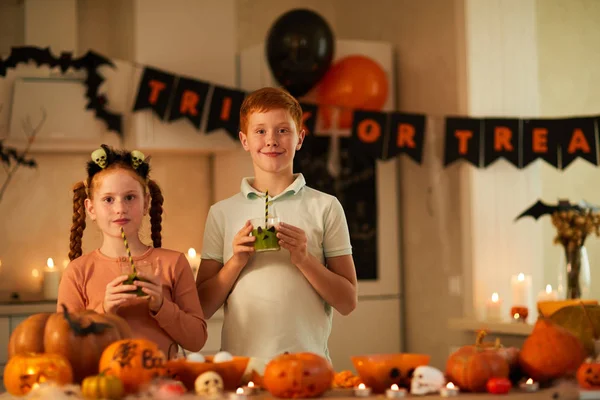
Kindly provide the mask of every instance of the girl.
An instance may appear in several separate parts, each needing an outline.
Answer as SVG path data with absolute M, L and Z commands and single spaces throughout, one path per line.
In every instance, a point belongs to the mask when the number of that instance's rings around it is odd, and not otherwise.
M 87 178 L 74 186 L 73 208 L 74 212 L 71 233 L 69 257 L 71 261 L 65 270 L 60 284 L 57 305 L 60 313 L 64 304 L 72 312 L 90 309 L 100 313 L 114 313 L 127 320 L 135 337 L 145 338 L 154 341 L 166 355 L 173 341 L 189 351 L 200 351 L 207 339 L 207 327 L 189 263 L 182 253 L 161 248 L 161 221 L 163 198 L 159 186 L 148 178 L 150 167 L 142 152 L 115 151 L 103 144 L 102 147 L 92 153 L 92 160 L 87 165 Z M 103 240 L 100 248 L 82 256 L 81 247 L 83 232 L 86 226 L 86 213 L 102 230 Z M 134 264 L 153 263 L 154 273 L 138 271 L 138 277 L 147 281 L 137 280 L 130 284 L 124 284 L 131 265 L 121 232 L 123 228 Z M 153 247 L 143 244 L 138 235 L 144 215 L 150 213 Z M 140 297 L 134 293 L 138 288 L 146 295 Z

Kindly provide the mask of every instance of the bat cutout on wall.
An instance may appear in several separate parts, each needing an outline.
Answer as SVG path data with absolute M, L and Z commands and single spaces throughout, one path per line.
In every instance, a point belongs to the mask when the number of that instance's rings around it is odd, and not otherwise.
M 0 59 L 0 76 L 4 77 L 9 68 L 15 68 L 21 63 L 28 64 L 31 60 L 38 66 L 46 65 L 52 68 L 59 66 L 63 74 L 70 68 L 77 70 L 85 69 L 87 73 L 84 83 L 86 87 L 86 97 L 88 101 L 85 109 L 93 109 L 97 118 L 103 120 L 106 124 L 108 129 L 116 132 L 122 137 L 122 116 L 118 114 L 106 110 L 107 101 L 105 96 L 98 94 L 98 90 L 101 84 L 104 80 L 104 77 L 98 73 L 98 67 L 108 65 L 114 68 L 115 66 L 109 59 L 90 50 L 84 56 L 77 58 L 73 58 L 71 52 L 62 52 L 59 57 L 53 56 L 48 47 L 44 48 L 29 46 L 13 47 L 9 56 L 5 60 Z
M 590 204 L 584 201 L 577 203 L 571 203 L 567 200 L 559 200 L 558 204 L 554 205 L 550 205 L 539 200 L 523 212 L 515 219 L 518 220 L 523 217 L 530 216 L 537 220 L 540 217 L 544 215 L 550 215 L 557 211 L 563 211 L 574 210 L 580 212 L 586 211 L 588 210 L 597 211 L 598 207 Z

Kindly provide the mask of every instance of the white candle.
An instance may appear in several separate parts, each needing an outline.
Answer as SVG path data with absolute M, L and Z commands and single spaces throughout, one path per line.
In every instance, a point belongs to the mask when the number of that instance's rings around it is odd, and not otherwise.
M 533 381 L 530 377 L 526 382 L 522 383 L 521 382 L 520 388 L 528 392 L 534 392 L 538 390 L 539 388 L 539 383 L 537 382 L 533 382 Z
M 531 276 L 520 273 L 518 275 L 512 276 L 511 281 L 512 298 L 512 302 L 511 306 L 519 306 L 526 307 L 529 309 L 533 309 L 532 298 L 531 280 Z
M 43 297 L 50 300 L 58 298 L 58 292 L 61 276 L 60 271 L 55 266 L 52 258 L 48 258 L 47 262 L 47 266 L 43 272 L 43 280 L 42 284 L 43 290 Z
M 390 387 L 391 388 L 386 390 L 386 397 L 392 399 L 405 397 L 407 392 L 405 388 L 399 388 L 398 384 L 394 384 Z
M 200 263 L 200 256 L 199 256 L 194 248 L 189 248 L 186 257 L 187 258 L 192 270 L 194 274 L 194 276 L 196 276 Z
M 365 384 L 361 383 L 357 386 L 359 387 L 354 388 L 354 392 L 355 396 L 360 397 L 368 397 L 371 393 L 371 388 L 368 387 L 367 388 Z
M 486 303 L 486 320 L 491 321 L 498 321 L 502 320 L 502 314 L 501 310 L 502 306 L 502 302 L 499 296 L 496 292 L 492 294 L 491 299 L 488 299 Z
M 256 388 L 253 382 L 251 381 L 245 386 L 243 386 L 243 390 L 244 394 L 248 395 L 252 395 L 255 394 L 256 390 Z
M 247 399 L 247 395 L 244 393 L 244 389 L 240 387 L 236 390 L 236 392 L 235 393 L 231 393 L 230 398 L 233 400 L 243 400 Z
M 455 386 L 452 382 L 449 382 L 446 386 L 441 388 L 440 391 L 440 395 L 443 397 L 448 397 L 457 396 L 459 392 L 459 388 Z
M 558 296 L 557 292 L 553 290 L 551 285 L 547 284 L 545 290 L 539 292 L 537 297 L 537 301 L 539 302 L 544 301 L 554 301 L 558 300 Z

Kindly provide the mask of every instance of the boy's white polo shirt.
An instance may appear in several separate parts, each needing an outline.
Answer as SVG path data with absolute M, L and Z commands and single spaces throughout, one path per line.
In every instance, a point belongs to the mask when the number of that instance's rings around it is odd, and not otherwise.
M 332 314 L 331 308 L 313 288 L 296 266 L 291 263 L 289 252 L 283 248 L 279 251 L 255 253 L 242 271 L 225 303 L 225 318 L 222 333 L 222 349 L 236 355 L 269 359 L 284 352 L 310 351 L 329 358 L 327 342 L 331 329 Z M 304 230 L 308 239 L 308 251 L 325 265 L 325 258 L 352 254 L 349 232 L 343 209 L 337 198 L 308 187 L 302 174 L 296 174 L 294 182 L 280 194 L 270 199 L 272 203 L 270 210 L 284 222 Z M 253 178 L 243 178 L 241 185 L 241 192 L 212 206 L 207 219 L 202 252 L 202 259 L 213 259 L 225 264 L 233 255 L 232 243 L 234 237 L 249 219 L 265 216 L 265 202 L 264 193 L 259 192 L 251 186 Z

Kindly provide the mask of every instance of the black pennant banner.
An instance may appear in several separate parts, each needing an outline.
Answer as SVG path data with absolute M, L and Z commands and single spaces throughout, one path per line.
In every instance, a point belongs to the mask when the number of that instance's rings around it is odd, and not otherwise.
M 139 85 L 138 93 L 133 111 L 142 110 L 151 108 L 161 120 L 165 117 L 169 104 L 175 81 L 175 76 L 171 74 L 155 69 L 146 67 Z
M 561 149 L 562 169 L 567 168 L 578 156 L 594 165 L 598 165 L 596 135 L 595 136 L 596 118 L 571 118 L 562 121 L 563 125 L 560 146 Z
M 460 159 L 464 159 L 479 168 L 480 163 L 481 126 L 481 119 L 476 119 L 450 117 L 446 119 L 445 144 L 445 156 L 444 165 L 447 166 Z
M 542 119 L 523 120 L 523 134 L 522 147 L 523 156 L 521 168 L 524 168 L 537 159 L 541 159 L 558 169 L 558 154 L 560 125 L 557 120 Z
M 306 135 L 313 134 L 315 129 L 316 124 L 318 107 L 313 104 L 304 103 L 300 103 L 303 113 L 303 122 L 302 120 L 304 130 Z
M 246 94 L 242 91 L 230 89 L 219 86 L 215 86 L 212 95 L 206 128 L 206 132 L 209 133 L 218 129 L 225 129 L 232 138 L 237 140 L 239 131 L 239 112 Z
M 499 119 L 489 118 L 484 120 L 484 159 L 483 166 L 487 167 L 502 157 L 518 168 L 520 167 L 519 162 L 520 139 L 519 134 L 520 131 L 519 126 L 520 121 L 517 119 Z
M 422 164 L 426 119 L 424 115 L 412 114 L 405 114 L 396 112 L 390 114 L 387 154 L 387 159 L 395 157 L 399 154 L 404 153 L 414 160 L 418 164 Z
M 356 110 L 354 114 L 352 125 L 352 146 L 359 152 L 366 152 L 374 158 L 383 159 L 384 140 L 387 129 L 387 124 L 389 115 L 387 113 L 370 111 Z
M 174 121 L 183 117 L 189 120 L 196 129 L 200 129 L 204 109 L 207 99 L 210 84 L 206 82 L 185 78 L 178 79 L 175 95 L 170 110 L 169 117 L 169 121 Z

